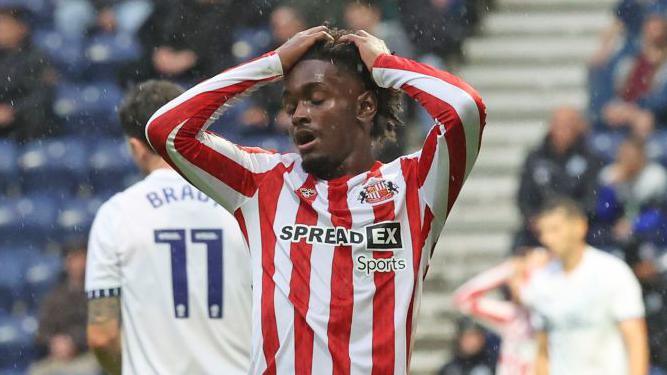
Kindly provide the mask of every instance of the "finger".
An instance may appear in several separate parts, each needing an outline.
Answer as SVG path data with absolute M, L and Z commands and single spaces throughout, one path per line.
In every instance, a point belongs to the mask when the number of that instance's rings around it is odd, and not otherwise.
M 371 37 L 372 35 L 364 30 L 359 30 L 355 33 L 358 35 L 365 37 Z
M 328 31 L 328 27 L 323 25 L 322 25 L 307 29 L 303 31 L 302 30 L 303 35 L 310 35 L 323 31 Z
M 323 40 L 330 41 L 334 41 L 334 38 L 327 32 L 329 31 L 321 31 L 319 32 L 308 36 L 314 40 L 312 41 L 318 41 Z
M 357 42 L 361 41 L 361 37 L 359 35 L 353 34 L 347 34 L 339 38 L 339 40 L 342 42 L 348 42 L 352 43 L 357 44 Z

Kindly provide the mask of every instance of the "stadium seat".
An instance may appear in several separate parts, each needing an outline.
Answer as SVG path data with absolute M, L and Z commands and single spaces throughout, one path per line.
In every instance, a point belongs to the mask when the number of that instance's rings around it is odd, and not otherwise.
M 18 172 L 17 157 L 18 153 L 16 144 L 10 140 L 0 140 L 0 192 L 4 191 L 11 186 L 18 183 L 17 176 L 18 178 Z
M 137 40 L 130 35 L 122 33 L 113 34 L 103 33 L 91 37 L 87 42 L 84 54 L 87 61 L 87 76 L 97 80 L 116 80 L 118 69 L 127 63 L 139 58 L 141 54 L 141 47 Z
M 84 181 L 87 175 L 87 147 L 81 139 L 73 138 L 64 138 L 32 142 L 24 147 L 18 159 L 21 172 L 22 187 L 24 192 L 29 193 L 41 192 L 40 193 L 69 195 L 77 191 L 80 183 Z
M 55 199 L 48 196 L 37 195 L 18 198 L 2 198 L 0 201 L 0 246 L 17 245 L 27 245 L 29 244 L 40 245 L 49 240 L 54 232 L 57 212 L 57 203 Z
M 625 138 L 624 134 L 620 132 L 609 132 L 604 131 L 600 132 L 596 132 L 589 136 L 589 146 L 601 157 L 605 163 L 610 163 L 615 159 L 617 150 L 619 146 Z
M 234 32 L 234 42 L 232 46 L 232 53 L 238 64 L 246 61 L 251 58 L 256 57 L 260 55 L 269 49 L 272 39 L 270 31 L 264 28 L 244 28 Z
M 87 62 L 84 58 L 83 51 L 83 38 L 77 38 L 67 37 L 53 30 L 38 30 L 33 33 L 32 39 L 33 43 L 37 46 L 46 54 L 50 61 L 57 69 L 61 73 L 67 78 L 72 79 L 82 79 Z
M 47 292 L 51 290 L 56 283 L 62 271 L 63 266 L 61 257 L 57 254 L 46 254 L 34 251 L 30 251 L 25 253 L 22 259 L 23 272 L 24 276 L 23 281 L 23 297 L 29 308 L 36 308 Z
M 7 314 L 11 312 L 16 302 L 23 299 L 24 295 L 24 277 L 23 256 L 30 250 L 26 247 L 2 247 L 0 250 L 0 312 Z
M 55 113 L 64 120 L 66 132 L 87 137 L 98 137 L 102 135 L 118 135 L 122 132 L 118 124 L 115 107 L 119 104 L 122 98 L 122 91 L 116 83 L 107 81 L 99 81 L 82 84 L 64 82 L 57 85 L 54 106 Z
M 38 322 L 33 316 L 21 317 L 0 317 L 0 371 L 3 373 L 10 373 L 13 371 L 21 373 L 26 370 L 35 356 L 34 337 L 38 327 Z
M 89 158 L 90 182 L 96 194 L 107 195 L 121 191 L 139 179 L 139 173 L 132 160 L 126 142 L 121 139 L 102 139 L 93 146 L 93 150 Z
M 96 212 L 103 201 L 95 198 L 89 199 L 74 198 L 61 201 L 58 210 L 56 222 L 55 237 L 61 243 L 73 238 L 78 238 L 85 237 L 88 233 Z

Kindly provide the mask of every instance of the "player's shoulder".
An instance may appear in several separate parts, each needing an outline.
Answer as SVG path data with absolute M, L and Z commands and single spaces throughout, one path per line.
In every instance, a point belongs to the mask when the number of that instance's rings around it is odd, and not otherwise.
M 592 247 L 588 247 L 585 254 L 591 267 L 596 269 L 597 272 L 602 271 L 618 273 L 626 273 L 631 272 L 630 268 L 624 260 L 614 255 L 599 249 Z

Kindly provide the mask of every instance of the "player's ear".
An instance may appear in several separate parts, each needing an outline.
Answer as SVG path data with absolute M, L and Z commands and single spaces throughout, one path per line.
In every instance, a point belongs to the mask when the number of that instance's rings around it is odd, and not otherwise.
M 143 159 L 148 151 L 146 146 L 143 142 L 138 139 L 134 137 L 127 137 L 126 139 L 130 153 L 133 158 L 137 163 Z
M 358 96 L 357 101 L 357 119 L 364 124 L 372 122 L 377 112 L 377 97 L 372 91 L 368 90 Z

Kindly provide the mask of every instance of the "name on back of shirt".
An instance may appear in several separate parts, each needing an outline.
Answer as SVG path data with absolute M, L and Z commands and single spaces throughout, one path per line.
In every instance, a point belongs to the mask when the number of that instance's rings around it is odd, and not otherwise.
M 156 209 L 169 204 L 186 201 L 190 201 L 211 204 L 217 207 L 217 203 L 205 194 L 188 184 L 177 187 L 166 187 L 149 192 L 145 196 L 149 204 Z

